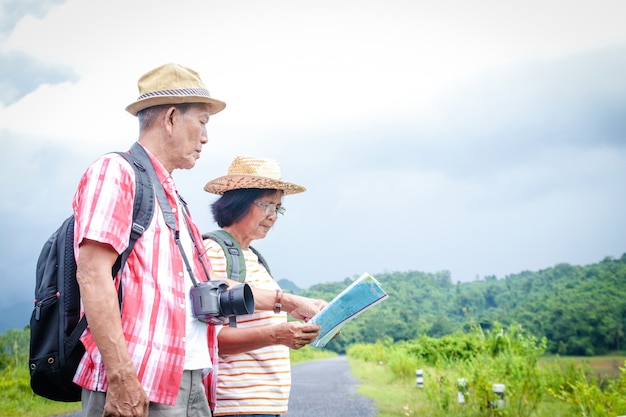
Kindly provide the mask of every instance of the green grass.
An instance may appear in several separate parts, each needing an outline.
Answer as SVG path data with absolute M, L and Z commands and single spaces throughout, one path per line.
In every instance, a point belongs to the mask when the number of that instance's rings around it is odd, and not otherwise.
M 374 400 L 376 406 L 379 411 L 377 416 L 382 417 L 411 416 L 416 409 L 415 398 L 419 392 L 406 380 L 399 380 L 393 376 L 391 372 L 383 365 L 379 365 L 369 362 L 348 358 L 353 375 L 360 381 L 358 391 L 365 396 Z
M 415 378 L 398 378 L 387 364 L 366 361 L 348 357 L 353 375 L 360 381 L 358 392 L 373 400 L 378 410 L 377 417 L 444 416 L 448 417 L 515 416 L 513 410 L 488 410 L 484 409 L 480 412 L 475 411 L 477 407 L 469 407 L 459 404 L 456 395 L 440 391 L 436 379 L 446 377 L 445 371 L 424 367 L 424 388 L 417 388 Z M 575 405 L 558 400 L 546 393 L 531 416 L 569 417 L 583 415 Z M 555 358 L 566 363 L 590 363 L 592 372 L 606 377 L 614 375 L 613 365 L 617 362 L 618 366 L 623 366 L 625 356 L 618 355 L 607 357 L 581 358 Z M 554 357 L 542 359 L 542 367 L 556 366 Z M 604 414 L 590 414 L 594 416 L 601 416 Z
M 57 402 L 45 399 L 34 394 L 31 389 L 29 383 L 29 373 L 25 366 L 22 368 L 5 370 L 0 377 L 0 392 L 2 392 L 2 399 L 0 402 L 0 416 L 5 417 L 44 417 L 61 415 L 80 410 L 81 406 L 80 402 L 71 403 Z

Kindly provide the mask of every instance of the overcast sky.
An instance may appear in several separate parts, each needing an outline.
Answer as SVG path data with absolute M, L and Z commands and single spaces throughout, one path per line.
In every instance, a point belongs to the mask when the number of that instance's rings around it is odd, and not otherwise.
M 44 241 L 70 212 L 72 195 L 85 166 L 104 152 L 128 149 L 137 136 L 137 120 L 123 109 L 137 98 L 137 79 L 150 69 L 172 61 L 198 70 L 213 96 L 226 102 L 228 108 L 210 119 L 208 142 L 195 169 L 173 173 L 181 192 L 191 204 L 192 214 L 204 232 L 214 229 L 208 206 L 216 198 L 201 189 L 206 181 L 224 174 L 235 155 L 259 155 L 280 160 L 284 179 L 307 186 L 308 192 L 283 199 L 288 211 L 265 240 L 255 243 L 267 258 L 277 279 L 288 278 L 301 287 L 368 273 L 415 270 L 427 272 L 450 271 L 453 282 L 539 270 L 564 262 L 581 265 L 598 262 L 607 256 L 620 257 L 626 252 L 626 4 L 623 0 L 460 1 L 245 1 L 0 0 L 0 93 L 1 177 L 0 225 L 6 236 L 1 240 L 0 270 L 4 285 L 0 306 L 33 296 L 35 260 Z

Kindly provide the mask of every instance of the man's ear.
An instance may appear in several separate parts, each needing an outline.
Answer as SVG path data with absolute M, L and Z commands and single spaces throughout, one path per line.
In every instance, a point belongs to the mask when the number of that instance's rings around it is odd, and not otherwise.
M 175 106 L 171 106 L 164 112 L 163 117 L 163 122 L 168 133 L 171 135 L 173 131 L 174 125 L 175 114 L 177 110 Z

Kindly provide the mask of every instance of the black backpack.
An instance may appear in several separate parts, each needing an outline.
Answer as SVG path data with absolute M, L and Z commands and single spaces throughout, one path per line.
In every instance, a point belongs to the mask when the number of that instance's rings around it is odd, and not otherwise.
M 227 277 L 233 280 L 241 282 L 245 282 L 246 272 L 246 268 L 244 256 L 239 244 L 234 238 L 234 237 L 224 230 L 220 229 L 212 232 L 205 233 L 201 236 L 204 240 L 209 239 L 213 240 L 220 244 L 224 252 L 226 260 L 226 267 Z M 263 265 L 271 277 L 271 272 L 267 262 L 258 250 L 251 246 L 250 249 L 258 257 L 259 263 Z
M 35 394 L 52 400 L 69 402 L 80 401 L 81 388 L 72 381 L 81 358 L 85 350 L 79 339 L 87 326 L 86 317 L 80 317 L 80 297 L 78 284 L 76 280 L 76 265 L 74 253 L 74 215 L 64 221 L 43 246 L 37 263 L 35 295 L 35 304 L 30 321 L 30 349 L 29 353 L 30 385 Z M 125 263 L 136 241 L 143 233 L 150 223 L 154 210 L 154 192 L 150 178 L 143 163 L 151 163 L 137 142 L 130 150 L 136 154 L 121 153 L 135 170 L 136 190 L 133 208 L 133 224 L 128 247 L 118 258 L 112 270 L 113 278 Z M 118 289 L 118 294 L 121 304 L 122 294 Z

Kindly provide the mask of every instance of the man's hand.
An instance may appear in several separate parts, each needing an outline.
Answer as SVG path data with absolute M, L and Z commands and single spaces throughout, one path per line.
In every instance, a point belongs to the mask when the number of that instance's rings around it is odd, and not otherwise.
M 109 383 L 104 410 L 103 417 L 148 417 L 148 412 L 149 400 L 145 392 L 137 379 L 134 368 L 131 367 L 131 371 L 122 376 L 109 377 Z
M 117 252 L 109 245 L 85 239 L 79 247 L 79 253 L 76 276 L 80 287 L 81 298 L 88 321 L 90 329 L 102 358 L 105 368 L 109 385 L 103 416 L 108 417 L 147 417 L 149 400 L 138 380 L 136 370 L 132 363 L 122 328 L 117 290 L 114 285 L 111 274 L 112 267 L 118 256 Z

